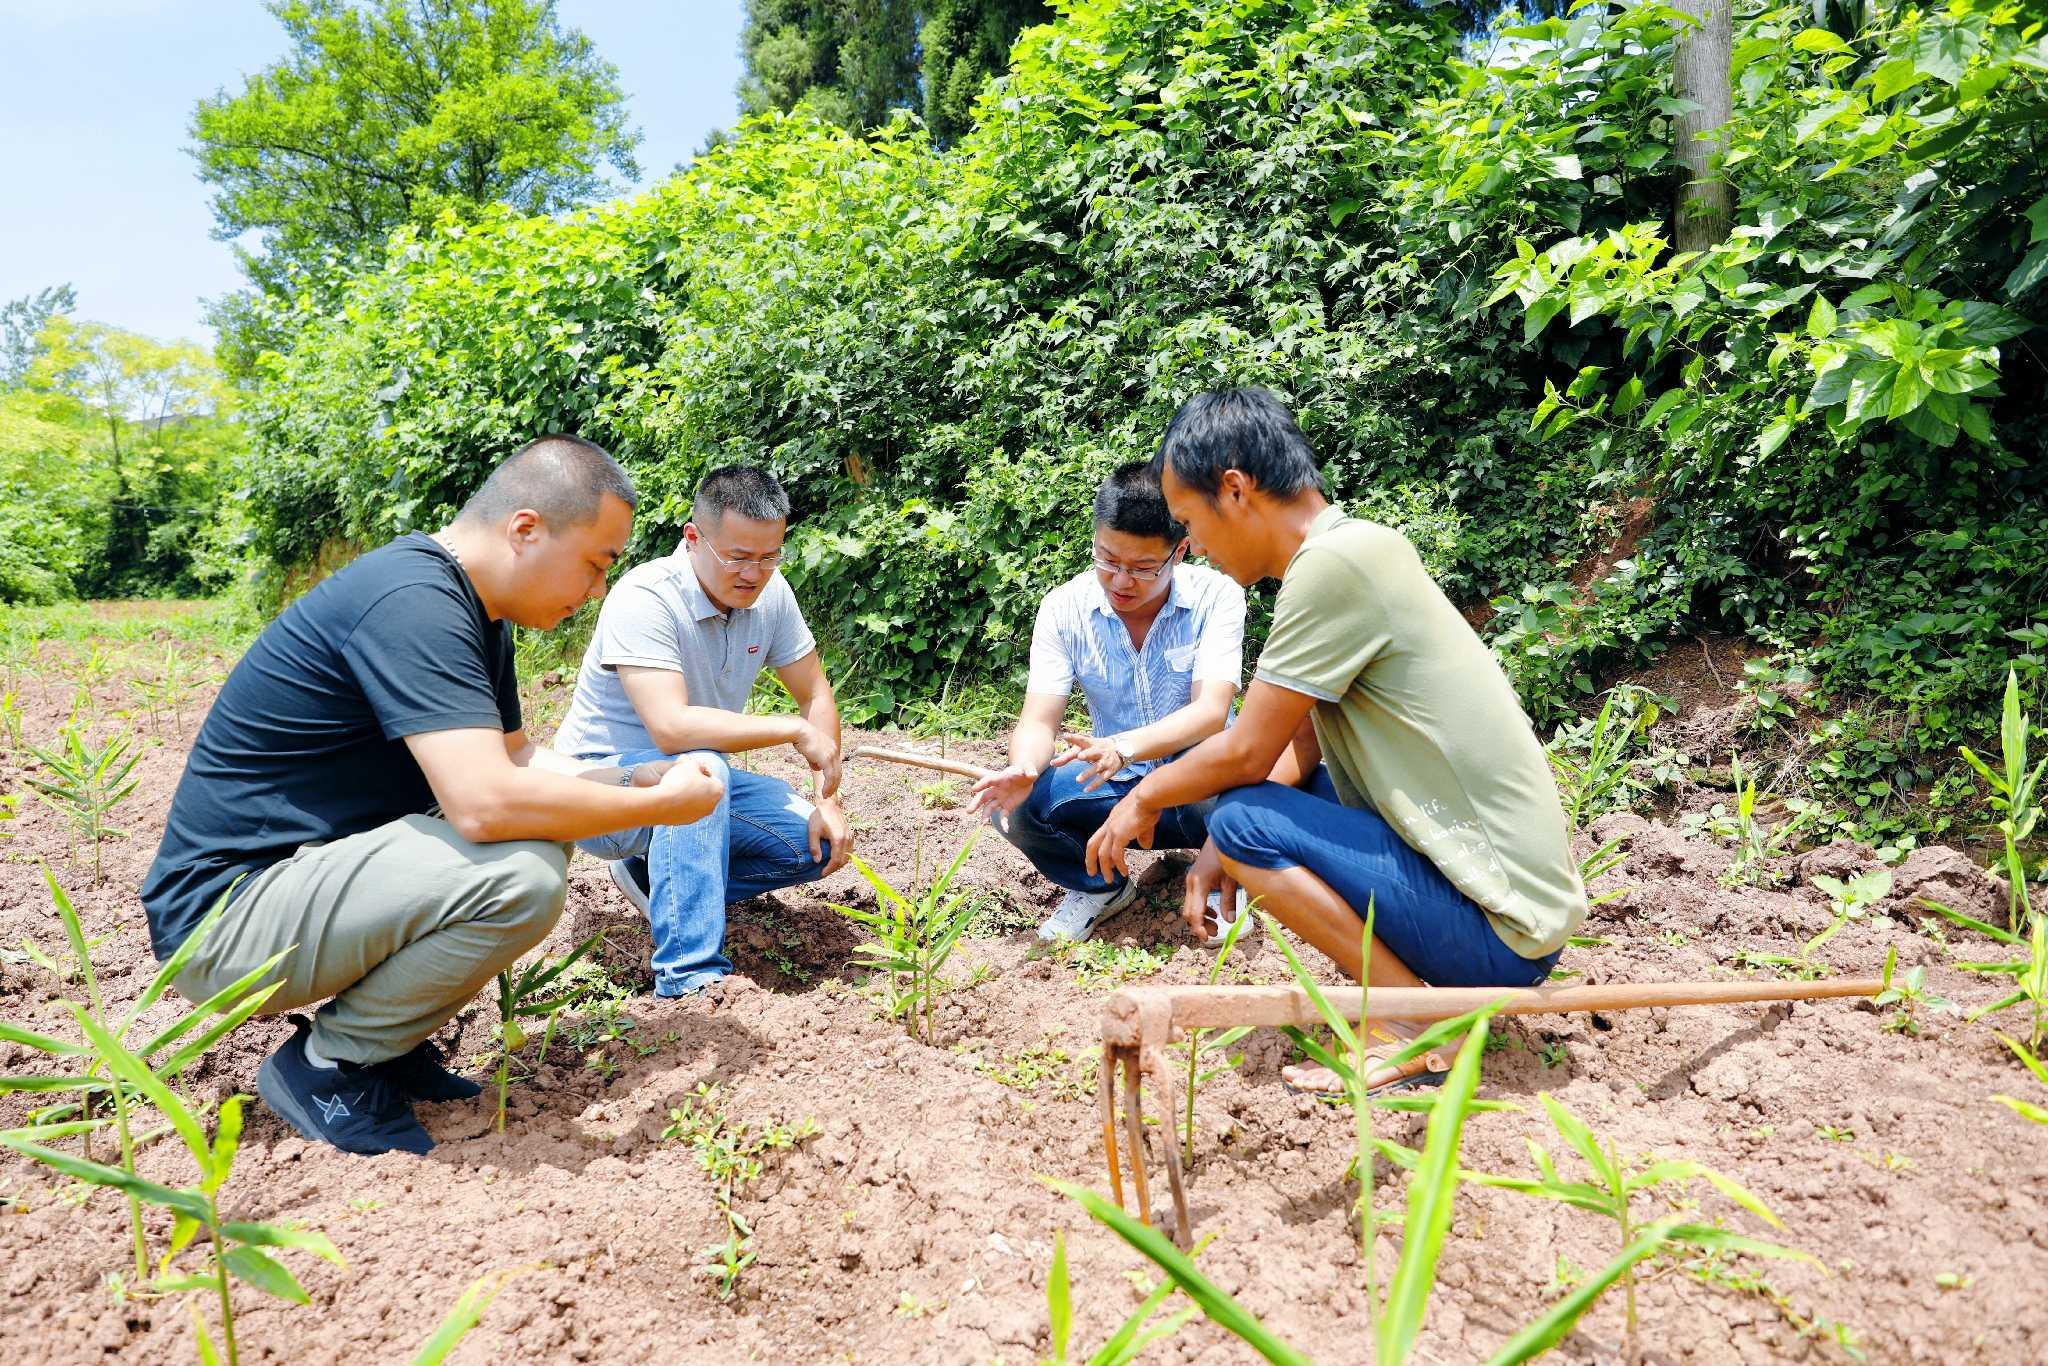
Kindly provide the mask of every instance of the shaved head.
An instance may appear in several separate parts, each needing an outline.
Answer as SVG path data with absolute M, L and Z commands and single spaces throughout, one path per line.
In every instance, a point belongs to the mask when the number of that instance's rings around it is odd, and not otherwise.
M 532 509 L 549 526 L 560 531 L 587 524 L 597 517 L 603 497 L 608 494 L 625 504 L 629 510 L 637 508 L 637 495 L 630 477 L 610 454 L 593 442 L 568 434 L 550 434 L 531 441 L 499 464 L 461 510 L 457 521 L 494 525 L 520 509 Z

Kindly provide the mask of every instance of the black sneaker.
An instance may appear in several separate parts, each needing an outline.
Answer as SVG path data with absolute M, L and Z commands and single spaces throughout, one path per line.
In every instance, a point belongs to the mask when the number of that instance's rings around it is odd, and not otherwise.
M 257 1091 L 263 1102 L 303 1137 L 328 1144 L 348 1153 L 372 1155 L 394 1150 L 425 1155 L 435 1144 L 413 1113 L 411 1105 L 389 1078 L 374 1068 L 343 1063 L 336 1068 L 316 1068 L 306 1058 L 304 1048 L 310 1027 L 303 1018 L 293 1017 L 294 1034 L 262 1063 L 257 1076 Z
M 454 1073 L 444 1067 L 444 1053 L 432 1041 L 423 1041 L 406 1053 L 366 1069 L 380 1073 L 397 1088 L 402 1095 L 414 1101 L 445 1102 L 471 1099 L 481 1095 L 483 1087 L 478 1083 Z

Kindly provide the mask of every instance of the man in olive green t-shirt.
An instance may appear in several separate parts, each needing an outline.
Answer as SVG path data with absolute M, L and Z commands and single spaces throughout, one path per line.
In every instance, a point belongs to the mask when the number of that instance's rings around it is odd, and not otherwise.
M 1089 871 L 1122 869 L 1129 844 L 1148 844 L 1158 810 L 1220 794 L 1207 843 L 1187 879 L 1184 913 L 1197 931 L 1208 892 L 1240 886 L 1291 930 L 1359 978 L 1363 915 L 1375 913 L 1369 982 L 1378 986 L 1525 986 L 1544 980 L 1587 907 L 1554 783 L 1539 742 L 1500 666 L 1424 569 L 1406 537 L 1327 502 L 1312 452 L 1284 405 L 1261 388 L 1203 393 L 1188 401 L 1169 425 L 1156 462 L 1168 504 L 1199 552 L 1241 584 L 1280 577 L 1271 630 L 1235 725 L 1149 775 L 1119 804 L 1088 847 Z M 1443 1060 L 1431 1054 L 1374 1078 L 1379 1088 L 1430 1078 Z M 1296 1084 L 1322 1085 L 1321 1069 L 1299 1069 Z

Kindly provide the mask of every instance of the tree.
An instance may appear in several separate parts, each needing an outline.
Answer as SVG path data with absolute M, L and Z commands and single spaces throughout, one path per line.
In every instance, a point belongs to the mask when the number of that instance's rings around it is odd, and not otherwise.
M 1685 170 L 1674 211 L 1674 244 L 1679 251 L 1701 250 L 1727 238 L 1731 223 L 1731 196 L 1719 162 L 1724 150 L 1721 131 L 1732 115 L 1731 59 L 1733 30 L 1731 0 L 1677 0 L 1677 6 L 1696 19 L 1676 41 L 1673 83 L 1675 97 L 1691 106 L 1674 119 L 1675 153 Z
M 606 165 L 631 178 L 638 175 L 618 75 L 579 31 L 560 26 L 550 0 L 268 0 L 291 44 L 286 58 L 247 78 L 240 93 L 219 92 L 198 102 L 189 128 L 201 179 L 213 188 L 214 235 L 225 241 L 258 232 L 261 251 L 238 250 L 245 272 L 261 290 L 282 294 L 294 269 L 317 273 L 333 261 L 361 254 L 376 259 L 391 231 L 403 223 L 427 224 L 446 211 L 467 219 L 488 204 L 502 203 L 528 214 L 547 214 L 585 202 L 604 191 Z M 246 301 L 217 302 L 212 322 L 235 335 L 259 323 Z
M 945 145 L 966 131 L 974 101 L 990 76 L 1005 69 L 1011 45 L 1022 28 L 1054 17 L 1042 0 L 753 0 L 747 0 L 741 47 L 746 73 L 738 90 L 742 114 L 789 109 L 805 99 L 820 116 L 850 129 L 875 128 L 901 107 L 923 115 L 938 142 Z
M 46 288 L 11 301 L 0 308 L 0 390 L 14 388 L 24 381 L 38 353 L 37 338 L 52 317 L 69 312 L 75 305 L 75 291 L 69 283 Z

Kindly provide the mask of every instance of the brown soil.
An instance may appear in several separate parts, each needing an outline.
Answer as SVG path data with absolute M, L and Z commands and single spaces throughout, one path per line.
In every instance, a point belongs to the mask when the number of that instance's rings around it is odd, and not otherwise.
M 514 1088 L 508 1132 L 495 1134 L 486 1102 L 421 1107 L 439 1146 L 429 1157 L 352 1158 L 303 1142 L 256 1104 L 225 1204 L 236 1217 L 300 1221 L 333 1237 L 346 1268 L 292 1256 L 315 1302 L 304 1308 L 241 1293 L 240 1337 L 248 1361 L 404 1361 L 478 1275 L 527 1265 L 457 1352 L 457 1361 L 658 1360 L 1034 1361 L 1050 1352 L 1043 1288 L 1055 1233 L 1066 1230 L 1080 1352 L 1092 1351 L 1140 1299 L 1138 1256 L 1036 1179 L 1052 1175 L 1105 1189 L 1089 1057 L 1103 988 L 1081 984 L 1071 962 L 1035 954 L 1029 926 L 1057 897 L 1005 844 L 984 838 L 966 875 L 996 906 L 951 969 L 989 975 L 944 999 L 937 1048 L 910 1041 L 855 989 L 850 926 L 825 903 L 867 897 L 855 874 L 734 909 L 731 946 L 746 980 L 714 1006 L 631 998 L 629 1041 L 564 1049 Z M 1892 1032 L 1869 1005 L 1823 1004 L 1642 1011 L 1514 1022 L 1486 1063 L 1482 1094 L 1524 1107 L 1472 1119 L 1466 1165 L 1527 1174 L 1526 1137 L 1561 1152 L 1535 1097 L 1551 1091 L 1627 1153 L 1697 1160 L 1741 1180 L 1784 1219 L 1775 1234 L 1708 1193 L 1700 1212 L 1811 1253 L 1823 1264 L 1755 1263 L 1778 1298 L 1668 1273 L 1640 1290 L 1646 1361 L 1847 1361 L 1835 1326 L 1873 1362 L 2035 1362 L 2048 1335 L 2048 1144 L 1989 1095 L 2031 1086 L 1989 1030 L 1934 1015 L 1919 1038 Z M 1280 1087 L 1288 1040 L 1266 1032 L 1248 1039 L 1242 1068 L 1201 1091 L 1192 1197 L 1206 1271 L 1296 1346 L 1326 1361 L 1369 1357 L 1362 1274 L 1349 1213 L 1350 1117 Z M 1563 966 L 1584 982 L 1727 977 L 1738 950 L 1790 953 L 1827 920 L 1808 873 L 1853 871 L 1865 855 L 1844 847 L 1803 856 L 1787 891 L 1721 888 L 1726 851 L 1622 814 L 1589 833 L 1629 841 L 1620 897 L 1599 908 Z M 192 1360 L 193 1328 L 183 1305 L 111 1295 L 104 1278 L 128 1265 L 123 1204 L 12 1158 L 0 1159 L 0 1334 L 18 1361 Z M 1560 1267 L 1597 1268 L 1617 1250 L 1616 1232 L 1580 1210 L 1468 1186 L 1461 1193 L 1418 1359 L 1477 1361 L 1556 1296 Z M 46 860 L 80 906 L 109 999 L 132 1000 L 152 972 L 137 891 L 186 751 L 168 732 L 150 747 L 97 889 L 50 809 L 25 804 L 0 869 L 0 947 L 63 945 L 37 865 Z M 723 1233 L 708 1181 L 686 1146 L 660 1137 L 672 1106 L 709 1081 L 736 1122 L 816 1120 L 820 1134 L 779 1155 L 740 1200 L 759 1254 L 728 1303 L 693 1269 Z M 1837 975 L 1875 972 L 1890 944 L 1942 994 L 1973 1006 L 1993 995 L 1916 926 L 1909 892 L 1920 888 L 1980 915 L 2002 914 L 2003 894 L 1952 851 L 1920 852 L 1882 913 L 1842 931 L 1820 954 Z M 846 778 L 862 855 L 904 885 L 951 853 L 970 828 L 959 809 L 928 810 L 914 791 L 929 775 L 862 762 Z M 602 927 L 617 976 L 644 987 L 646 936 L 597 865 L 579 858 L 554 952 Z M 1175 864 L 1154 857 L 1147 901 L 1112 924 L 1111 941 L 1171 953 L 1160 981 L 1199 982 L 1209 961 L 1177 922 Z M 252 1090 L 257 1061 L 286 1034 L 282 1021 L 257 1021 L 206 1059 L 191 1084 L 202 1097 Z M 60 1030 L 57 984 L 16 951 L 0 961 L 0 1019 Z M 1560 1347 L 1562 1360 L 1622 1361 L 1622 1303 L 1617 1290 Z M 72 684 L 54 673 L 21 683 L 29 739 L 49 741 L 70 711 Z M 1148 1353 L 1152 1360 L 1244 1361 L 1236 1341 L 1200 1319 Z M 1031 1090 L 1002 1084 L 979 1071 L 1048 1047 L 1068 1056 Z M 479 1001 L 442 1038 L 458 1059 L 490 1049 L 495 1011 Z M 1244 955 L 1238 980 L 1284 980 L 1281 954 L 1263 937 Z M 183 1155 L 161 1142 L 142 1155 L 145 1175 L 190 1181 Z M 0 1072 L 38 1071 L 42 1059 L 0 1043 Z M 1380 1132 L 1417 1144 L 1421 1119 L 1388 1115 Z M 1381 1167 L 1379 1206 L 1399 1211 L 1403 1178 Z M 116 678 L 98 692 L 107 721 L 127 699 Z M 1951 931 L 1959 957 L 1991 957 L 1988 946 Z M 18 756 L 0 762 L 6 791 L 24 788 Z M 1377 1250 L 1383 1278 L 1399 1251 L 1391 1232 Z M 18 1123 L 27 1105 L 0 1100 L 0 1123 Z M 993 761 L 993 745 L 954 748 Z

